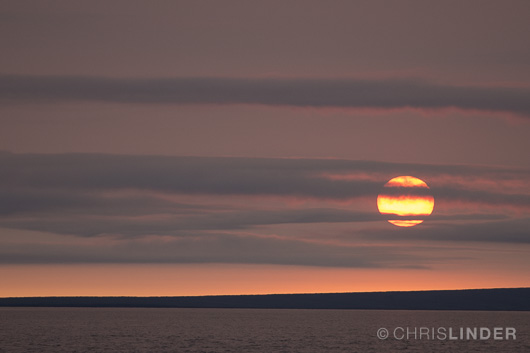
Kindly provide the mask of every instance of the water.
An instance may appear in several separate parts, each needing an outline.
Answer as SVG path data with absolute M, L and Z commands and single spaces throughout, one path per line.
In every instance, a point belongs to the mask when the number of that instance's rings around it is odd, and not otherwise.
M 530 312 L 404 311 L 334 310 L 218 309 L 157 309 L 135 308 L 0 308 L 0 352 L 226 352 L 403 352 L 530 352 Z M 443 328 L 457 330 L 461 327 L 512 327 L 516 329 L 516 340 L 455 340 L 421 337 L 413 335 L 413 327 Z M 378 328 L 389 329 L 390 338 L 382 340 L 377 337 Z M 400 337 L 408 326 L 412 337 L 400 339 L 392 337 L 394 329 Z

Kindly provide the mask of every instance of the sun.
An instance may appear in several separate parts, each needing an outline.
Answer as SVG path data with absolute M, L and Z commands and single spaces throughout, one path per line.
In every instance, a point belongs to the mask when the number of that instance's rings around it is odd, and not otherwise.
M 422 223 L 424 217 L 428 216 L 432 213 L 434 206 L 434 199 L 427 184 L 423 180 L 410 176 L 398 176 L 387 182 L 384 186 L 384 190 L 377 198 L 377 206 L 380 213 L 389 217 L 388 222 L 401 227 L 410 227 Z M 404 216 L 408 219 L 398 219 Z

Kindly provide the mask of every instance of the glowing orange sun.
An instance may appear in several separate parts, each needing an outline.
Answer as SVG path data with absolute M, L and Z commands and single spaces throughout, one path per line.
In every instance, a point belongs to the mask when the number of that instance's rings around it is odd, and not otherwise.
M 399 176 L 392 179 L 385 184 L 383 192 L 377 197 L 377 205 L 380 213 L 389 217 L 388 222 L 401 227 L 409 227 L 414 226 L 423 222 L 423 218 L 431 214 L 434 207 L 434 198 L 430 194 L 428 185 L 420 179 L 410 176 Z M 399 216 L 404 216 L 408 219 L 399 219 Z M 418 215 L 418 219 L 414 218 Z

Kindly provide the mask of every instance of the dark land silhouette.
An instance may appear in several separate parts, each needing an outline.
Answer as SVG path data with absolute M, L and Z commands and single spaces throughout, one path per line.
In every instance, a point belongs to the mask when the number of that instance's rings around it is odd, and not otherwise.
M 22 297 L 0 298 L 0 306 L 19 307 L 134 307 L 157 308 L 265 308 L 292 309 L 369 309 L 392 310 L 475 310 L 498 311 L 530 311 L 530 288 L 447 290 L 398 292 L 323 293 L 319 294 L 280 294 L 258 295 L 235 295 L 171 297 Z

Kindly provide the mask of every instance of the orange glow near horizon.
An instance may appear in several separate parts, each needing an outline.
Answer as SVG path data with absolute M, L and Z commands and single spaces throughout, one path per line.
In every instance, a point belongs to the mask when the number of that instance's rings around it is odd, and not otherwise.
M 434 206 L 434 198 L 429 195 L 414 196 L 408 195 L 390 195 L 380 194 L 377 199 L 377 206 L 380 213 L 384 215 L 411 216 L 427 216 L 432 213 Z M 420 179 L 410 176 L 400 176 L 390 180 L 385 184 L 385 188 L 399 187 L 404 188 L 424 188 L 429 189 L 428 185 Z M 409 227 L 414 226 L 423 222 L 423 220 L 397 220 L 389 219 L 389 223 L 402 227 Z
M 172 265 L 168 264 L 134 265 L 80 265 L 18 265 L 0 266 L 0 276 L 3 280 L 3 284 L 0 288 L 0 297 L 55 296 L 179 296 L 308 293 L 395 291 L 522 287 L 530 285 L 527 280 L 522 280 L 521 274 L 516 272 L 509 273 L 495 265 L 484 265 L 489 270 L 473 269 L 464 272 L 459 266 L 451 266 L 434 270 L 422 269 L 373 269 L 351 268 L 328 268 L 274 265 L 240 265 L 220 264 Z

